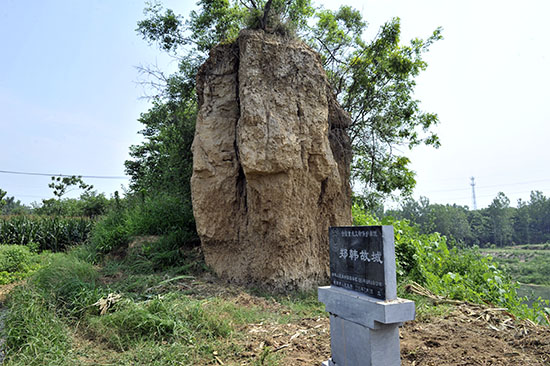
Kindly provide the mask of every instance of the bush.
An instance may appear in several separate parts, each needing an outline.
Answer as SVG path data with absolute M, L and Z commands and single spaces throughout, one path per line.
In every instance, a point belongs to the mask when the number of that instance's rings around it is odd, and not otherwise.
M 191 344 L 198 338 L 213 339 L 219 337 L 225 337 L 229 335 L 232 329 L 228 320 L 217 315 L 218 308 L 209 306 L 207 301 L 192 300 L 186 297 L 171 293 L 164 296 L 141 302 L 134 302 L 128 299 L 122 301 L 115 305 L 112 311 L 100 317 L 89 318 L 91 331 L 111 345 L 121 350 L 129 348 L 132 344 L 146 340 L 163 341 L 172 341 L 177 338 Z
M 144 255 L 154 261 L 154 266 L 158 269 L 178 263 L 184 257 L 180 248 L 194 246 L 198 243 L 194 221 L 189 204 L 175 196 L 163 193 L 145 197 L 134 196 L 127 198 L 123 204 L 119 204 L 96 224 L 91 236 L 91 242 L 97 253 L 101 255 L 118 250 L 127 246 L 132 236 L 147 235 L 164 235 L 165 237 L 149 246 L 145 251 Z
M 29 247 L 14 245 L 0 245 L 0 285 L 4 285 L 24 278 L 30 275 L 30 274 L 39 267 L 37 256 Z
M 0 272 L 3 271 L 13 273 L 13 272 L 24 271 L 28 270 L 33 255 L 28 247 L 21 246 L 15 245 L 0 245 Z
M 182 201 L 179 197 L 171 195 L 167 193 L 159 193 L 154 195 L 142 198 L 134 197 L 133 198 L 129 208 L 127 218 L 129 231 L 134 235 L 161 235 L 180 230 L 184 230 L 194 234 L 195 228 L 193 213 L 189 202 Z
M 476 248 L 464 249 L 460 250 L 456 247 L 449 249 L 446 238 L 438 233 L 426 234 L 420 234 L 417 227 L 411 226 L 407 220 L 397 221 L 390 217 L 379 220 L 362 212 L 358 207 L 353 207 L 354 224 L 358 225 L 394 225 L 398 283 L 415 281 L 435 294 L 453 299 L 478 303 L 488 303 L 508 308 L 512 313 L 522 317 L 527 317 L 538 322 L 546 322 L 543 314 L 545 303 L 535 303 L 532 309 L 523 303 L 525 299 L 519 296 L 517 292 L 519 285 L 511 279 L 509 275 L 498 268 L 497 263 L 492 258 L 483 256 Z
M 92 232 L 90 240 L 96 251 L 101 254 L 105 254 L 122 247 L 126 246 L 130 240 L 130 232 L 127 226 L 124 212 L 116 211 L 112 211 L 104 217 L 97 223 Z
M 50 307 L 59 313 L 71 317 L 80 317 L 87 312 L 95 313 L 98 310 L 91 305 L 97 302 L 102 296 L 105 291 L 96 285 L 99 275 L 96 269 L 90 264 L 79 260 L 72 256 L 60 253 L 50 255 L 48 259 L 48 263 L 38 270 L 31 279 L 30 283 L 40 292 L 43 298 Z
M 189 250 L 189 243 L 193 243 L 196 238 L 191 234 L 182 230 L 178 230 L 165 235 L 157 240 L 147 243 L 142 247 L 141 252 L 151 263 L 154 270 L 158 270 L 169 267 L 178 266 L 182 266 L 179 271 L 181 273 L 195 273 L 204 271 L 202 259 L 197 252 Z
M 108 209 L 111 204 L 110 200 L 106 198 L 104 194 L 99 194 L 96 192 L 85 192 L 77 199 L 72 198 L 58 199 L 51 199 L 43 200 L 42 205 L 34 209 L 34 213 L 38 215 L 51 216 L 78 217 L 83 217 L 94 218 L 102 215 L 107 212 Z

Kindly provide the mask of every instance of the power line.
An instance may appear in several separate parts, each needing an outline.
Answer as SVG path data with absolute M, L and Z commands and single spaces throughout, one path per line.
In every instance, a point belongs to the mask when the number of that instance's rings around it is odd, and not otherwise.
M 502 192 L 505 193 L 506 196 L 510 195 L 529 194 L 534 191 L 532 190 L 530 191 L 522 191 L 506 192 Z M 480 195 L 476 194 L 476 199 L 479 198 L 496 197 L 497 193 L 491 193 L 493 194 L 488 194 Z M 461 197 L 457 197 L 451 198 L 454 200 L 466 200 L 471 199 L 471 195 L 470 197 L 463 196 Z
M 129 179 L 129 177 L 127 176 L 100 176 L 84 175 L 80 175 L 74 174 L 76 175 L 57 174 L 41 173 L 31 172 L 9 171 L 4 170 L 0 170 L 0 173 L 5 174 L 23 175 L 36 176 L 46 176 L 50 177 L 54 176 L 59 177 L 66 177 L 79 176 L 83 178 L 92 179 L 115 179 L 120 180 L 125 179 Z
M 529 181 L 512 183 L 495 184 L 497 185 L 476 186 L 478 189 L 491 188 L 506 186 L 511 186 L 528 184 L 545 182 L 549 182 L 550 180 L 550 179 L 544 179 L 540 180 Z M 458 191 L 466 191 L 471 189 L 469 188 L 454 188 L 452 189 L 433 190 L 426 192 L 429 193 L 449 192 Z

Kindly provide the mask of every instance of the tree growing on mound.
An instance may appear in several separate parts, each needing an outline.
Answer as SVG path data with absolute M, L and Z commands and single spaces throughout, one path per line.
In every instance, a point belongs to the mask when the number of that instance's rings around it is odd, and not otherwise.
M 409 167 L 410 160 L 403 154 L 398 152 L 398 147 L 410 149 L 421 144 L 439 147 L 439 139 L 430 130 L 438 121 L 437 115 L 421 111 L 417 100 L 413 98 L 416 76 L 428 66 L 422 57 L 434 41 L 441 39 L 441 30 L 437 29 L 426 39 L 414 39 L 407 45 L 400 44 L 400 21 L 396 17 L 385 24 L 374 39 L 368 42 L 363 39 L 367 25 L 358 11 L 346 5 L 335 11 L 314 8 L 310 0 L 199 0 L 197 11 L 192 11 L 187 20 L 157 3 L 149 3 L 145 11 L 146 18 L 138 23 L 137 30 L 145 40 L 178 59 L 180 69 L 175 74 L 165 75 L 160 70 L 142 68 L 143 72 L 151 77 L 148 82 L 155 92 L 153 96 L 154 106 L 150 111 L 142 115 L 140 120 L 144 125 L 145 143 L 131 147 L 132 160 L 126 162 L 126 170 L 131 175 L 133 190 L 154 191 L 159 189 L 178 192 L 182 199 L 188 199 L 192 159 L 189 152 L 196 114 L 195 79 L 198 68 L 205 60 L 210 49 L 217 44 L 234 40 L 242 28 L 258 29 L 288 37 L 300 37 L 320 54 L 331 85 L 338 100 L 353 119 L 349 130 L 353 148 L 352 179 L 363 188 L 362 197 L 367 206 L 373 207 L 389 194 L 397 192 L 409 194 L 415 184 L 414 174 Z

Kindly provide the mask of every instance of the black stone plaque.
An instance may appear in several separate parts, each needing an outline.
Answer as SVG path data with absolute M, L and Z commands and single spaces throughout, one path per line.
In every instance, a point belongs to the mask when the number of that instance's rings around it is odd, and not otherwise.
M 353 227 L 329 227 L 331 284 L 351 290 L 360 292 L 379 299 L 386 299 L 385 286 L 385 278 L 383 237 L 382 226 L 357 226 Z

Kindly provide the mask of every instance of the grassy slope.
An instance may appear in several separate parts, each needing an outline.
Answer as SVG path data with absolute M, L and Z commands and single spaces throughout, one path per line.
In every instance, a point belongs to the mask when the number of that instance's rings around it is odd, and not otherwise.
M 181 273 L 179 267 L 164 271 L 155 271 L 139 256 L 140 250 L 123 258 L 107 260 L 101 268 L 79 260 L 81 253 L 46 255 L 44 259 L 47 263 L 25 284 L 13 290 L 7 303 L 9 310 L 6 321 L 8 356 L 4 365 L 86 365 L 90 364 L 119 365 L 140 365 L 215 364 L 218 359 L 231 360 L 248 353 L 251 365 L 274 365 L 284 354 L 265 343 L 257 350 L 248 350 L 247 333 L 242 330 L 254 324 L 288 325 L 306 320 L 326 319 L 323 305 L 317 302 L 315 293 L 276 297 L 246 292 L 242 289 L 221 283 L 199 265 L 193 270 Z M 189 257 L 197 257 L 196 253 L 190 252 Z
M 43 267 L 24 284 L 12 291 L 6 304 L 9 310 L 6 322 L 8 354 L 4 365 L 169 365 L 188 364 L 203 365 L 214 364 L 237 365 L 285 365 L 289 362 L 286 358 L 301 359 L 306 364 L 317 362 L 330 353 L 327 315 L 315 292 L 276 296 L 229 285 L 219 280 L 206 270 L 197 251 L 191 250 L 185 254 L 195 265 L 155 271 L 150 261 L 143 257 L 143 248 L 148 242 L 140 242 L 128 251 L 106 260 L 101 266 L 94 266 L 82 260 L 87 254 L 86 247 L 81 247 L 68 254 L 42 254 Z M 448 311 L 448 307 L 434 307 L 418 296 L 417 300 L 418 318 L 424 319 L 435 313 L 440 314 Z M 306 345 L 316 344 L 312 351 L 302 351 L 304 341 Z
M 7 303 L 9 310 L 5 325 L 8 354 L 4 365 L 174 365 L 183 364 L 268 365 L 307 364 L 317 363 L 330 354 L 327 315 L 322 304 L 317 301 L 315 292 L 285 296 L 276 296 L 228 285 L 215 278 L 205 267 L 197 250 L 187 250 L 178 254 L 187 264 L 158 270 L 158 261 L 152 260 L 162 240 L 156 241 L 155 237 L 147 237 L 140 241 L 131 243 L 127 251 L 118 251 L 108 256 L 101 266 L 93 265 L 85 260 L 92 254 L 86 246 L 79 247 L 67 254 L 41 254 L 42 267 L 23 285 L 13 290 Z M 448 313 L 450 306 L 433 306 L 427 298 L 415 297 L 417 304 L 417 319 L 422 320 Z

